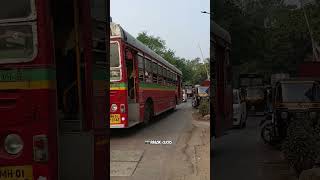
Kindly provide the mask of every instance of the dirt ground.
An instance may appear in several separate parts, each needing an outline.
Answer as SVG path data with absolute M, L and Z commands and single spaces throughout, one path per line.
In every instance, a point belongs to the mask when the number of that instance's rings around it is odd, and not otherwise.
M 200 120 L 192 115 L 195 109 L 193 109 L 189 101 L 178 106 L 176 111 L 164 115 L 154 122 L 145 127 L 137 127 L 123 131 L 121 130 L 115 132 L 111 138 L 111 180 L 210 180 L 210 126 L 209 121 Z M 169 145 L 154 145 L 145 143 L 146 140 L 169 140 L 173 143 Z

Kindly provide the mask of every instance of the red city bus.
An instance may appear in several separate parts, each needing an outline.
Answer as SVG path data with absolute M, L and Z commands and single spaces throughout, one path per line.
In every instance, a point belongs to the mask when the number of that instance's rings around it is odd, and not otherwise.
M 231 43 L 231 38 L 229 33 L 218 25 L 215 22 L 211 21 L 211 29 L 213 30 L 211 33 L 211 47 L 212 52 L 210 54 L 212 55 L 210 68 L 212 68 L 210 72 L 214 72 L 214 74 L 211 78 L 211 84 L 210 86 L 214 88 L 212 92 L 211 97 L 210 107 L 214 115 L 212 119 L 211 130 L 211 136 L 216 138 L 222 136 L 226 131 L 232 127 L 233 113 L 233 98 L 232 81 L 231 64 L 229 60 L 229 56 Z
M 144 123 L 147 124 L 154 116 L 171 109 L 173 109 L 181 102 L 182 98 L 181 80 L 182 72 L 158 55 L 128 33 L 119 25 L 111 22 L 110 27 L 111 34 L 110 41 L 110 93 L 110 128 L 128 128 L 140 123 Z
M 0 140 L 0 180 L 67 180 L 71 179 L 90 180 L 109 179 L 108 161 L 109 151 L 108 131 L 109 117 L 105 110 L 108 106 L 109 98 L 107 94 L 109 90 L 107 77 L 109 73 L 106 43 L 109 41 L 106 36 L 107 16 L 105 0 L 70 0 L 66 1 L 46 0 L 12 0 L 8 1 L 1 1 L 0 6 Z

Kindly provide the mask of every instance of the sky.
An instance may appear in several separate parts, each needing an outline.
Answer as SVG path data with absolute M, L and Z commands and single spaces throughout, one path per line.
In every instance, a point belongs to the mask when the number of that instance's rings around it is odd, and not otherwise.
M 200 45 L 204 58 L 209 57 L 210 37 L 210 15 L 201 13 L 201 11 L 205 11 L 209 12 L 210 8 L 210 0 L 110 0 L 110 8 L 112 20 L 114 22 L 121 25 L 125 30 L 135 37 L 137 37 L 138 33 L 145 31 L 150 35 L 157 36 L 166 41 L 167 47 L 174 50 L 177 56 L 184 58 L 191 59 L 198 57 L 202 58 L 201 52 L 199 47 Z

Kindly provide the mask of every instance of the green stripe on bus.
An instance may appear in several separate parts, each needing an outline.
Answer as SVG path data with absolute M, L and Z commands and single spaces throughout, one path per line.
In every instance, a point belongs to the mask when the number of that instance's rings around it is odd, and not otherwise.
M 56 78 L 56 71 L 53 69 L 47 69 L 43 68 L 35 69 L 37 68 L 33 68 L 31 69 L 22 69 L 4 70 L 0 70 L 0 81 L 7 81 L 6 79 L 7 77 L 5 76 L 14 76 L 14 81 L 31 81 L 50 80 L 55 80 Z
M 127 87 L 126 83 L 122 82 L 116 83 L 111 82 L 110 85 L 110 87 L 115 88 L 126 88 Z
M 159 89 L 170 90 L 174 90 L 177 88 L 174 86 L 166 86 L 157 84 L 145 83 L 140 83 L 140 88 L 145 89 L 143 88 L 150 89 Z

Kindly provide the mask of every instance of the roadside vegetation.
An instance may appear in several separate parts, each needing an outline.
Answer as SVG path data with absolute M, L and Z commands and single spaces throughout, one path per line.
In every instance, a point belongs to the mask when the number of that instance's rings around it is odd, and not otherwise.
M 232 39 L 231 61 L 233 65 L 233 72 L 235 77 L 240 73 L 258 73 L 265 74 L 268 78 L 272 73 L 285 72 L 295 75 L 297 70 L 297 66 L 305 59 L 312 57 L 312 44 L 309 31 L 304 14 L 303 9 L 295 6 L 288 6 L 281 0 L 262 0 L 258 1 L 250 0 L 213 0 L 214 12 L 214 20 L 225 29 L 230 32 Z M 305 5 L 305 11 L 315 43 L 320 43 L 320 0 L 315 0 L 313 5 Z
M 198 84 L 203 81 L 207 79 L 207 74 L 206 69 L 210 69 L 209 64 L 209 58 L 205 58 L 204 63 L 199 57 L 194 59 L 188 59 L 181 57 L 176 56 L 175 51 L 167 47 L 166 42 L 161 37 L 157 37 L 150 35 L 146 32 L 141 32 L 140 34 L 139 32 L 137 39 L 143 43 L 162 57 L 169 62 L 177 67 L 183 74 L 183 82 L 185 82 L 188 84 Z
M 202 100 L 201 102 L 200 100 L 199 109 L 199 113 L 203 116 L 210 114 L 210 105 L 209 100 Z
M 313 168 L 319 162 L 320 154 L 320 127 L 319 122 L 314 122 L 309 119 L 299 119 L 293 121 L 289 126 L 288 131 L 288 135 L 282 146 L 282 150 L 286 158 L 289 162 L 290 167 L 294 170 L 298 177 L 302 171 Z

